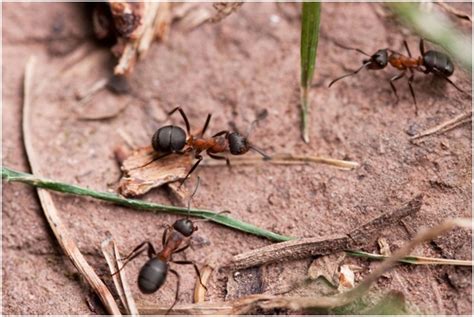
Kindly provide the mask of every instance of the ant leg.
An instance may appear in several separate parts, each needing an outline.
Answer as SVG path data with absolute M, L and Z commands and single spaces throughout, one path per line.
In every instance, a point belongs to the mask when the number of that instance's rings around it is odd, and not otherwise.
M 122 270 L 127 264 L 138 256 L 146 250 L 148 251 L 148 257 L 151 258 L 155 256 L 156 252 L 153 246 L 149 240 L 143 242 L 132 250 L 129 255 L 127 255 L 124 259 L 123 257 L 124 262 L 121 268 L 117 271 L 112 274 L 112 276 L 116 274 Z
M 175 299 L 172 305 L 167 311 L 165 315 L 168 315 L 169 313 L 176 304 L 179 298 L 180 280 L 180 276 L 175 270 L 171 269 L 169 269 L 170 272 L 176 276 L 177 280 L 177 286 L 176 290 Z
M 403 42 L 406 50 L 408 54 L 408 55 L 411 59 L 412 55 L 409 48 L 408 44 L 406 40 L 403 41 Z
M 198 277 L 200 283 L 206 290 L 207 292 L 207 287 L 204 285 L 202 281 L 200 272 L 197 266 L 194 262 L 190 261 L 170 261 L 173 263 L 180 265 L 193 265 L 193 266 Z
M 189 242 L 187 245 L 181 248 L 176 250 L 176 251 L 173 252 L 174 254 L 185 251 L 187 249 L 191 246 L 190 245 Z
M 221 156 L 213 154 L 208 151 L 206 152 L 209 156 L 210 157 L 217 160 L 226 160 L 226 164 L 230 169 L 231 167 L 230 160 L 226 157 L 225 156 Z
M 401 78 L 405 75 L 405 71 L 404 71 L 399 74 L 393 77 L 389 80 L 389 82 L 394 93 L 396 97 L 396 101 L 395 104 L 398 104 L 399 100 L 399 96 L 398 96 L 396 88 L 393 82 Z
M 162 240 L 162 246 L 165 246 L 168 239 L 168 235 L 171 229 L 171 226 L 167 226 L 164 232 L 163 231 Z
M 438 76 L 444 79 L 457 89 L 459 91 L 466 94 L 468 93 L 458 87 L 456 84 L 447 77 L 442 75 L 436 74 Z
M 415 95 L 414 90 L 412 86 L 412 82 L 414 78 L 414 73 L 411 69 L 411 74 L 408 80 L 408 83 L 411 94 L 414 102 L 415 110 L 415 115 L 418 116 L 418 109 Z
M 217 133 L 212 136 L 213 138 L 218 136 L 225 135 L 227 138 L 227 136 L 230 132 L 228 130 L 224 130 L 222 131 L 221 131 Z
M 424 45 L 424 41 L 423 38 L 420 38 L 419 49 L 420 49 L 420 53 L 422 56 L 425 55 Z
M 147 166 L 156 161 L 168 156 L 174 153 L 175 152 L 168 152 L 170 153 L 166 153 L 162 155 L 152 159 L 151 161 L 140 167 L 137 167 L 133 169 L 143 168 Z
M 200 135 L 202 138 L 204 134 L 207 129 L 211 118 L 211 114 L 208 114 L 208 115 L 203 128 Z
M 185 123 L 187 132 L 189 136 L 191 134 L 190 131 L 190 125 L 188 119 L 186 115 L 182 109 L 182 108 L 178 106 L 168 113 L 168 116 L 171 116 L 174 112 L 179 111 Z
M 198 160 L 187 174 L 185 177 L 181 182 L 180 186 L 178 188 L 182 186 L 191 173 L 196 169 L 199 164 L 203 159 L 203 158 L 200 154 L 196 155 L 196 157 Z

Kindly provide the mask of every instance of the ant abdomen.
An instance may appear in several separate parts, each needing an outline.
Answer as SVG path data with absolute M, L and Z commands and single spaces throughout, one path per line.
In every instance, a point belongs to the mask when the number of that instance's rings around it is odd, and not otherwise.
M 152 137 L 152 146 L 155 151 L 161 153 L 170 153 L 182 150 L 186 143 L 186 134 L 184 130 L 177 126 L 170 125 L 159 128 Z
M 229 133 L 228 137 L 229 147 L 230 153 L 234 155 L 239 155 L 244 154 L 249 151 L 249 146 L 246 138 L 240 134 L 236 132 L 231 132 L 233 133 Z
M 158 258 L 152 258 L 143 266 L 139 273 L 138 278 L 138 285 L 141 292 L 145 294 L 150 294 L 155 292 L 162 286 L 166 279 L 168 271 L 168 264 L 164 261 Z
M 429 50 L 423 56 L 423 66 L 430 72 L 437 74 L 443 75 L 447 77 L 451 76 L 454 72 L 454 65 L 450 58 L 446 54 L 437 51 Z

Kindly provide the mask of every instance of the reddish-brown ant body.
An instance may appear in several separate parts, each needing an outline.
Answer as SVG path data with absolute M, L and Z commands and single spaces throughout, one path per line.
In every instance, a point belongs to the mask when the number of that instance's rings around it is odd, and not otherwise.
M 398 104 L 399 98 L 393 82 L 405 76 L 407 70 L 411 73 L 408 82 L 409 88 L 414 102 L 416 113 L 417 111 L 417 104 L 415 94 L 412 86 L 412 82 L 414 78 L 414 70 L 427 74 L 431 73 L 446 80 L 458 90 L 464 92 L 451 81 L 448 77 L 454 73 L 454 65 L 450 58 L 446 54 L 432 50 L 425 51 L 423 39 L 420 39 L 419 47 L 421 56 L 413 58 L 406 41 L 404 41 L 404 45 L 407 51 L 408 56 L 389 49 L 381 49 L 371 56 L 359 49 L 351 48 L 340 45 L 342 48 L 354 50 L 369 57 L 369 59 L 363 60 L 363 65 L 358 69 L 351 73 L 342 76 L 333 80 L 329 85 L 330 88 L 336 82 L 343 78 L 357 74 L 361 70 L 365 68 L 369 70 L 376 70 L 383 69 L 389 64 L 393 67 L 401 71 L 400 73 L 390 79 L 389 82 L 396 97 L 396 101 Z
M 190 246 L 190 240 L 193 233 L 199 229 L 194 224 L 200 220 L 194 222 L 189 219 L 188 217 L 176 220 L 172 226 L 168 226 L 165 230 L 162 237 L 162 250 L 157 253 L 154 248 L 151 242 L 147 240 L 142 243 L 132 250 L 124 259 L 124 263 L 120 269 L 112 275 L 114 275 L 124 268 L 130 261 L 134 259 L 146 250 L 148 255 L 149 259 L 140 270 L 138 277 L 138 286 L 141 292 L 145 294 L 150 294 L 155 292 L 165 283 L 169 271 L 177 277 L 177 285 L 175 299 L 169 310 L 173 308 L 179 298 L 180 276 L 176 271 L 170 268 L 169 263 L 184 265 L 192 264 L 194 268 L 201 284 L 205 288 L 202 283 L 199 270 L 195 263 L 191 261 L 176 261 L 172 259 L 173 255 L 177 253 L 182 252 Z M 191 200 L 194 196 L 199 186 L 199 176 L 196 186 L 188 201 L 188 215 L 189 213 Z
M 175 153 L 183 154 L 190 151 L 194 151 L 194 157 L 198 160 L 193 166 L 182 181 L 182 184 L 197 167 L 203 158 L 200 153 L 205 151 L 209 157 L 219 160 L 226 160 L 228 166 L 230 166 L 230 162 L 228 158 L 216 154 L 229 152 L 233 155 L 241 155 L 246 153 L 251 149 L 261 154 L 264 158 L 269 159 L 267 155 L 248 141 L 248 136 L 243 135 L 238 132 L 225 130 L 217 133 L 208 139 L 204 137 L 211 118 L 211 114 L 208 115 L 202 130 L 198 135 L 191 134 L 189 121 L 185 113 L 180 107 L 177 107 L 168 114 L 171 115 L 177 111 L 181 114 L 186 126 L 186 133 L 181 127 L 173 125 L 169 125 L 159 128 L 154 134 L 152 138 L 152 148 L 161 155 L 159 158 Z

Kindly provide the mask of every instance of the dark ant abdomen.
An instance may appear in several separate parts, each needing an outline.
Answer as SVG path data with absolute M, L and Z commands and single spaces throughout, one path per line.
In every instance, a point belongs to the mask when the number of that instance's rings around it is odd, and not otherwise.
M 150 294 L 156 292 L 164 283 L 166 279 L 168 271 L 168 264 L 165 262 L 158 258 L 152 258 L 143 266 L 139 273 L 138 280 L 138 285 L 141 292 L 145 294 Z
M 160 153 L 166 153 L 175 152 L 183 149 L 186 143 L 186 134 L 184 130 L 177 126 L 169 125 L 159 128 L 155 133 L 152 138 L 152 146 L 154 150 Z
M 231 132 L 228 136 L 229 149 L 232 155 L 239 155 L 244 154 L 249 151 L 249 146 L 245 137 L 236 132 Z
M 443 75 L 448 77 L 452 75 L 454 71 L 454 65 L 449 57 L 445 54 L 437 51 L 429 50 L 423 56 L 423 66 L 426 68 L 427 72 Z

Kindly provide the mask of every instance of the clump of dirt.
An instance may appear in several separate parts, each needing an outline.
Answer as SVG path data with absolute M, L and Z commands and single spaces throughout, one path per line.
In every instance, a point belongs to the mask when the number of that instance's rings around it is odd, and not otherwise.
M 414 48 L 419 38 L 380 13 L 380 4 L 324 3 L 322 11 L 321 35 L 312 98 L 310 145 L 301 142 L 299 127 L 299 12 L 296 4 L 248 3 L 218 24 L 207 24 L 188 33 L 172 27 L 167 43 L 153 45 L 145 59 L 137 64 L 128 81 L 134 95 L 117 95 L 105 89 L 83 104 L 76 99 L 78 93 L 111 74 L 114 61 L 107 48 L 95 45 L 88 15 L 77 14 L 83 5 L 64 3 L 12 3 L 3 5 L 3 102 L 3 165 L 27 172 L 28 166 L 22 143 L 21 124 L 22 80 L 26 60 L 33 54 L 38 58 L 32 127 L 34 144 L 49 178 L 105 191 L 116 187 L 121 174 L 114 156 L 116 145 L 124 143 L 124 134 L 137 148 L 149 145 L 152 134 L 162 124 L 163 114 L 178 105 L 184 107 L 194 129 L 200 127 L 208 113 L 214 114 L 209 129 L 212 133 L 229 128 L 231 121 L 244 131 L 261 111 L 268 110 L 268 116 L 252 132 L 251 139 L 268 153 L 314 154 L 359 162 L 362 166 L 354 171 L 343 171 L 322 165 L 300 166 L 265 165 L 228 168 L 206 167 L 198 168 L 201 184 L 192 206 L 216 210 L 230 210 L 233 217 L 285 235 L 297 237 L 320 237 L 343 234 L 377 216 L 388 206 L 400 205 L 418 194 L 424 194 L 424 203 L 419 213 L 381 232 L 393 250 L 411 238 L 418 229 L 437 224 L 446 217 L 471 217 L 471 124 L 411 144 L 407 131 L 415 134 L 471 109 L 471 98 L 431 76 L 417 76 L 414 82 L 420 115 L 414 116 L 412 100 L 406 83 L 396 82 L 401 99 L 396 106 L 388 81 L 394 74 L 391 70 L 363 72 L 328 89 L 329 82 L 349 69 L 359 68 L 362 57 L 353 52 L 341 49 L 335 42 L 373 52 L 382 47 L 401 48 L 404 39 Z M 10 314 L 91 314 L 88 291 L 54 241 L 45 221 L 33 189 L 21 184 L 6 184 L 3 188 L 3 313 Z M 106 265 L 100 251 L 100 244 L 110 230 L 123 254 L 148 238 L 158 247 L 164 227 L 176 220 L 176 216 L 141 212 L 83 198 L 53 194 L 62 218 L 88 260 L 106 279 Z M 466 269 L 405 265 L 398 267 L 379 282 L 378 287 L 403 292 L 406 299 L 424 313 L 471 314 L 471 271 Z M 201 223 L 192 247 L 179 256 L 198 263 L 219 265 L 239 253 L 267 245 L 272 242 L 209 223 Z M 209 286 L 208 299 L 214 301 L 237 297 L 247 292 L 273 292 L 273 284 L 260 282 L 281 279 L 281 283 L 290 285 L 306 276 L 311 259 L 263 266 L 227 285 L 224 277 L 214 274 Z M 471 233 L 459 229 L 450 235 L 418 247 L 414 255 L 471 259 Z M 174 299 L 175 281 L 171 276 L 161 290 L 152 295 L 140 294 L 134 278 L 146 258 L 140 257 L 129 265 L 130 282 L 137 301 L 170 305 Z M 191 303 L 195 279 L 193 268 L 179 267 L 181 282 L 180 303 Z M 51 35 L 58 30 L 77 39 L 68 47 L 51 49 Z M 452 80 L 463 89 L 471 92 L 471 76 L 458 66 Z M 154 190 L 142 198 L 152 201 L 173 204 L 166 190 Z M 101 120 L 79 120 L 81 115 L 98 110 L 118 114 Z M 363 261 L 364 274 L 376 264 Z M 459 8 L 471 13 L 471 4 L 461 4 Z M 57 16 L 63 16 L 63 25 L 55 25 Z M 375 244 L 365 251 L 377 251 Z M 178 117 L 170 121 L 182 125 Z M 471 29 L 463 23 L 466 33 Z

